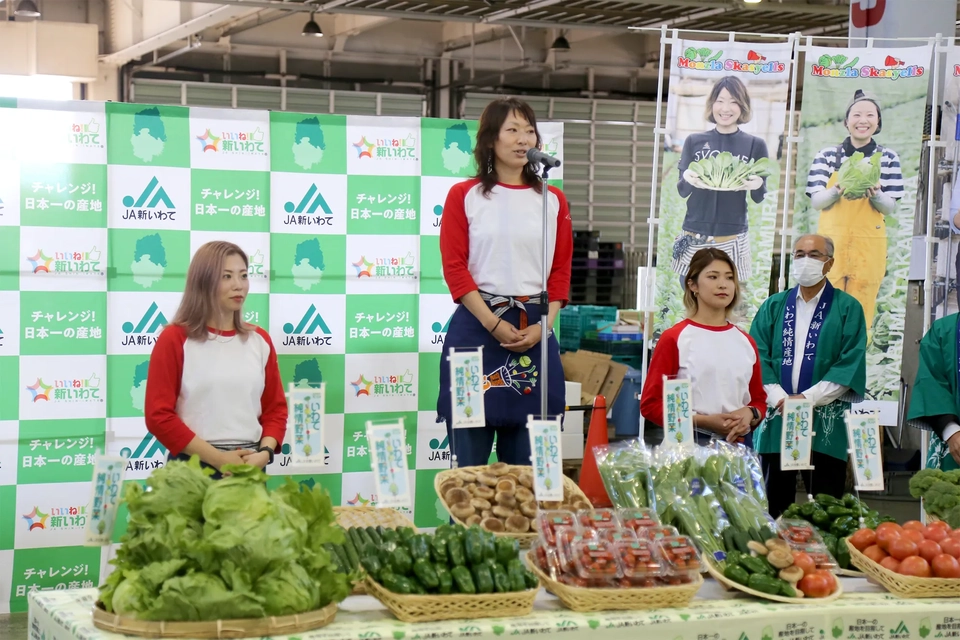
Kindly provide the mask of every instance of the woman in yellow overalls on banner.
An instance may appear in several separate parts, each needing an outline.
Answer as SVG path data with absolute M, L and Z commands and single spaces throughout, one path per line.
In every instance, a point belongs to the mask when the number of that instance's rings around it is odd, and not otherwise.
M 882 129 L 881 107 L 877 101 L 858 89 L 847 108 L 844 124 L 850 135 L 839 145 L 822 149 L 811 164 L 806 190 L 813 208 L 820 211 L 817 233 L 831 238 L 835 245 L 835 263 L 828 276 L 831 284 L 856 298 L 862 305 L 868 330 L 871 336 L 878 292 L 886 272 L 887 240 L 885 216 L 892 215 L 904 193 L 903 180 L 899 157 L 893 150 L 881 146 L 873 139 Z M 837 182 L 841 165 L 857 151 L 869 159 L 875 154 L 881 154 L 879 181 L 859 197 L 851 198 Z

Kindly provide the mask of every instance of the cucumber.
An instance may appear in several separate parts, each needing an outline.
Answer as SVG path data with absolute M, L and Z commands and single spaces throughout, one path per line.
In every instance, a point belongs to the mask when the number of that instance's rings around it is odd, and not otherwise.
M 375 545 L 378 546 L 383 543 L 381 537 L 373 526 L 368 526 L 365 531 Z
M 359 556 L 358 551 L 349 533 L 345 537 L 344 549 L 347 555 L 349 570 L 352 572 L 357 571 L 359 566 Z

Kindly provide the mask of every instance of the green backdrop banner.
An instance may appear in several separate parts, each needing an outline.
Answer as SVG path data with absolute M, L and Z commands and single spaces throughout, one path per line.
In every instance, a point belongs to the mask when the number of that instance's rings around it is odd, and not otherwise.
M 434 474 L 449 467 L 449 445 L 435 412 L 442 341 L 454 306 L 442 277 L 439 232 L 445 195 L 452 185 L 472 174 L 475 121 L 285 113 L 94 102 L 49 103 L 0 99 L 0 613 L 25 610 L 27 592 L 97 585 L 112 549 L 82 547 L 94 452 L 121 453 L 129 458 L 127 479 L 141 481 L 165 462 L 166 450 L 145 430 L 143 411 L 149 355 L 158 333 L 176 313 L 192 253 L 207 240 L 235 241 L 249 254 L 251 287 L 245 319 L 270 330 L 285 385 L 327 383 L 326 458 L 323 466 L 292 468 L 287 445 L 269 470 L 277 483 L 286 475 L 327 487 L 336 505 L 375 505 L 364 422 L 404 417 L 415 502 L 409 515 L 419 527 L 435 527 L 446 515 L 433 490 Z M 562 158 L 562 123 L 541 123 L 545 147 Z M 122 511 L 115 540 L 124 530 Z M 561 169 L 551 175 L 561 185 Z

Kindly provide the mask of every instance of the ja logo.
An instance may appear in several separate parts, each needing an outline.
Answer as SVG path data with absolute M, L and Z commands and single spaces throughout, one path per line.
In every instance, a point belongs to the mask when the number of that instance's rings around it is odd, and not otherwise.
M 152 435 L 148 433 L 142 439 L 134 451 L 127 447 L 121 448 L 120 455 L 128 459 L 127 468 L 128 471 L 139 471 L 146 470 L 151 467 L 156 468 L 162 466 L 162 462 L 156 465 L 151 465 L 149 461 L 158 456 L 165 459 L 168 450 Z
M 430 344 L 438 345 L 442 345 L 447 332 L 448 332 L 451 319 L 452 319 L 452 315 L 448 319 L 444 325 L 439 322 L 434 322 L 431 326 L 434 336 Z
M 284 204 L 284 209 L 288 215 L 284 221 L 285 224 L 296 225 L 332 226 L 334 214 L 316 184 L 312 184 L 297 204 L 290 200 Z M 317 215 L 319 211 L 324 215 Z
M 176 213 L 174 203 L 160 184 L 157 177 L 153 176 L 145 188 L 137 198 L 129 195 L 123 197 L 122 202 L 126 209 L 121 217 L 125 220 L 173 220 Z
M 430 452 L 429 457 L 429 461 L 449 461 L 450 459 L 449 438 L 445 435 L 442 440 L 435 438 L 429 441 Z
M 296 326 L 288 322 L 283 325 L 283 331 L 288 336 L 284 339 L 283 346 L 308 346 L 331 345 L 332 333 L 321 315 L 312 303 Z M 315 335 L 318 330 L 324 335 Z
M 290 465 L 292 460 L 291 453 L 292 455 L 292 446 L 288 443 L 284 443 L 281 448 L 282 457 L 275 460 L 275 463 L 279 463 L 280 467 L 284 467 Z M 328 466 L 330 463 L 330 453 L 328 448 L 324 445 L 324 466 Z M 310 484 L 309 487 L 312 488 L 313 484 Z
M 443 210 L 443 206 L 438 204 L 433 207 L 433 211 L 435 218 L 431 225 L 435 228 L 440 228 L 442 221 Z
M 152 346 L 156 341 L 155 334 L 167 324 L 167 320 L 154 300 L 136 325 L 128 321 L 123 323 L 121 328 L 125 335 L 122 342 L 122 346 Z

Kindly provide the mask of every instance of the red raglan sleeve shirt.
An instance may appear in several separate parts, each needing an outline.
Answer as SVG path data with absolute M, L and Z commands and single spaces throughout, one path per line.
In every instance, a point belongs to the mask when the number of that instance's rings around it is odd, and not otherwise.
M 280 452 L 287 427 L 288 417 L 288 406 L 279 370 L 277 354 L 273 344 L 267 332 L 258 326 L 256 332 L 269 344 L 269 354 L 264 374 L 264 390 L 261 397 L 261 414 L 259 420 L 263 430 L 261 438 L 272 437 L 277 441 L 276 453 Z
M 640 408 L 642 416 L 648 421 L 661 427 L 664 421 L 663 408 L 663 376 L 675 376 L 679 370 L 679 352 L 677 339 L 682 328 L 682 323 L 663 332 L 653 353 L 644 385 L 641 395 Z
M 572 223 L 571 216 L 567 200 L 561 190 L 551 186 L 549 190 L 559 199 L 559 209 L 557 217 L 557 233 L 553 260 L 550 274 L 548 278 L 548 293 L 549 301 L 561 301 L 565 307 L 569 300 L 569 296 L 572 266 L 573 242 Z
M 479 181 L 466 181 L 453 186 L 448 193 L 443 209 L 439 243 L 441 252 L 444 278 L 453 300 L 459 304 L 463 296 L 478 288 L 469 270 L 469 223 L 466 216 L 465 205 L 466 193 Z
M 161 333 L 154 346 L 149 362 L 147 388 L 145 395 L 145 420 L 147 429 L 174 456 L 179 455 L 186 446 L 192 441 L 196 434 L 180 417 L 177 412 L 178 399 L 180 394 L 184 359 L 184 343 L 187 336 L 184 328 L 177 325 L 168 325 Z

